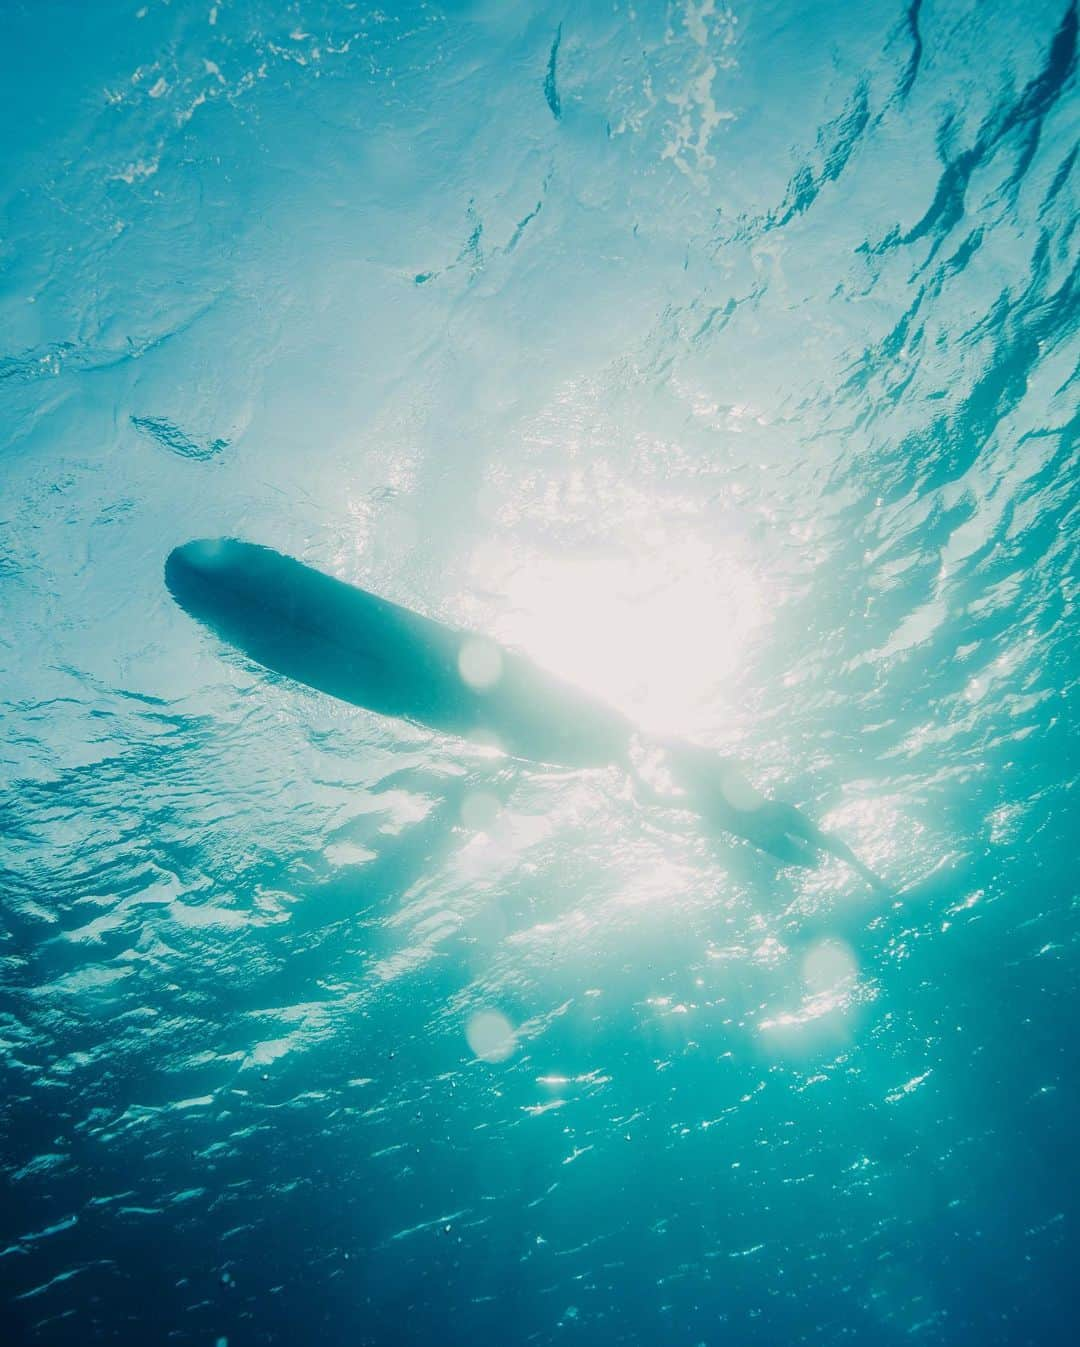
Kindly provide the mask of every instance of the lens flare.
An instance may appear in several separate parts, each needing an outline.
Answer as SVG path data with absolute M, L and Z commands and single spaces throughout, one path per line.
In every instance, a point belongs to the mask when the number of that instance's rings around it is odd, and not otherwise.
M 470 637 L 463 644 L 459 653 L 458 661 L 460 674 L 464 681 L 475 690 L 484 690 L 493 686 L 500 678 L 502 671 L 502 656 L 498 648 L 492 642 L 481 637 Z
M 857 974 L 857 964 L 853 951 L 843 942 L 832 938 L 815 944 L 804 957 L 802 968 L 803 978 L 808 990 L 814 994 L 830 992 L 851 980 Z
M 474 1013 L 466 1023 L 465 1034 L 469 1047 L 478 1059 L 491 1063 L 497 1063 L 505 1060 L 513 1054 L 517 1045 L 516 1034 L 508 1019 L 498 1011 L 486 1010 Z

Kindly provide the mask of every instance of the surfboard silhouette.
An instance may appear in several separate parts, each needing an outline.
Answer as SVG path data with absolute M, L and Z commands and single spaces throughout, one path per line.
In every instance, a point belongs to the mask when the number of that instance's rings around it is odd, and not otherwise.
M 576 768 L 627 763 L 634 726 L 614 710 L 534 664 L 518 652 L 427 617 L 323 573 L 267 547 L 230 539 L 192 541 L 172 551 L 165 566 L 166 584 L 179 605 L 230 645 L 266 668 L 359 707 L 464 738 L 492 744 L 518 758 Z
M 517 651 L 430 618 L 330 576 L 270 548 L 233 539 L 194 540 L 171 551 L 165 566 L 165 583 L 177 603 L 229 645 L 263 667 L 358 707 L 498 748 L 515 757 L 568 768 L 619 766 L 633 777 L 638 797 L 663 807 L 690 809 L 708 825 L 743 837 L 787 863 L 811 865 L 821 849 L 837 855 L 877 887 L 885 886 L 841 841 L 822 832 L 794 806 L 764 798 L 745 780 L 737 766 L 707 749 L 672 742 L 662 748 L 677 795 L 664 795 L 642 780 L 632 760 L 637 729 L 626 716 L 538 666 Z

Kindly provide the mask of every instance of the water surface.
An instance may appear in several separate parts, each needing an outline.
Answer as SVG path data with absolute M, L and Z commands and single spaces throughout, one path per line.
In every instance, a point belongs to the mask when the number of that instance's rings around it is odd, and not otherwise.
M 1 1283 L 14 1343 L 373 1344 L 1065 1344 L 1076 1250 L 1076 1046 L 1077 11 L 1072 3 L 877 2 L 400 4 L 49 2 L 4 6 L 0 255 L 0 978 Z M 259 541 L 435 618 L 515 646 L 651 730 L 712 744 L 841 834 L 904 895 L 882 903 L 838 863 L 805 873 L 636 802 L 620 772 L 540 769 L 334 702 L 234 658 L 170 601 L 161 568 L 175 544 L 220 535 Z

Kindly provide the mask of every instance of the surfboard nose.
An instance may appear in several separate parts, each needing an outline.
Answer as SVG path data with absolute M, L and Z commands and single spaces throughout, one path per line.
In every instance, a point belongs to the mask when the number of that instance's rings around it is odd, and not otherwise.
M 187 571 L 205 575 L 218 573 L 228 565 L 229 557 L 228 541 L 221 539 L 200 539 L 191 541 L 175 548 L 170 555 L 166 564 L 167 571 Z
M 164 566 L 164 577 L 166 586 L 180 606 L 195 614 L 201 613 L 208 603 L 213 607 L 215 601 L 213 596 L 236 570 L 235 544 L 226 539 L 199 539 L 177 546 L 169 555 Z

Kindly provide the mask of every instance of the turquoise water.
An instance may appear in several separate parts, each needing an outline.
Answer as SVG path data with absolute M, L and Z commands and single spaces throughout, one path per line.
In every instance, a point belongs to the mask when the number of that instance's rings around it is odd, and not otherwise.
M 381 1344 L 1054 1344 L 1074 1341 L 1077 1073 L 1077 129 L 1075 4 L 953 0 L 414 4 L 6 1 L 0 50 L 0 472 L 0 1286 L 7 1343 Z M 837 861 L 800 871 L 639 800 L 618 770 L 553 771 L 332 701 L 234 656 L 170 600 L 162 565 L 177 543 L 225 534 L 264 543 L 426 614 L 517 647 L 658 734 L 679 734 L 739 758 L 760 788 L 796 802 L 850 843 L 898 895 L 881 899 Z

